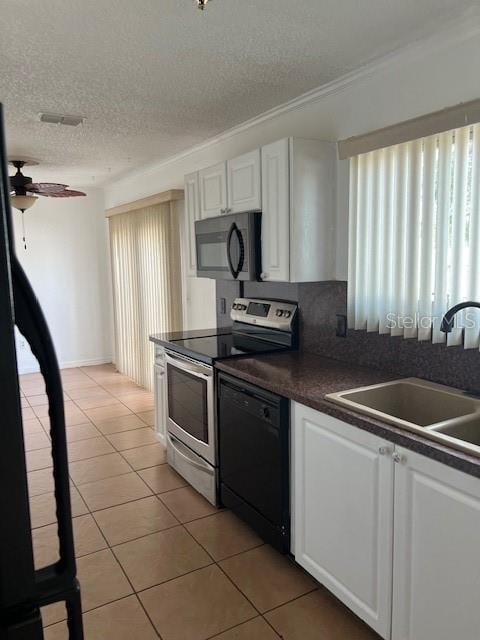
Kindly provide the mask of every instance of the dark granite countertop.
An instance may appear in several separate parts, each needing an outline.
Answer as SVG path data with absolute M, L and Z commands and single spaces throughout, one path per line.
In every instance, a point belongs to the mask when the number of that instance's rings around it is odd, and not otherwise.
M 325 398 L 326 394 L 337 392 L 396 379 L 400 377 L 379 370 L 356 366 L 319 355 L 302 352 L 288 352 L 286 353 L 227 359 L 216 363 L 217 369 L 332 416 L 398 444 L 469 474 L 480 477 L 480 458 L 451 448 L 413 433 L 335 404 Z
M 231 328 L 206 328 L 208 329 L 178 331 L 162 333 L 157 333 L 149 335 L 149 340 L 161 346 L 168 346 L 169 342 L 216 335 L 231 334 Z

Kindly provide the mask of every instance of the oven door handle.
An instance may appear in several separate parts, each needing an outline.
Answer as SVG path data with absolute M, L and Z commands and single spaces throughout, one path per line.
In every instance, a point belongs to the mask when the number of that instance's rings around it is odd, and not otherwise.
M 167 364 L 169 364 L 192 375 L 205 380 L 209 380 L 213 377 L 213 372 L 209 371 L 205 371 L 205 367 L 201 366 L 182 358 L 176 357 L 170 354 L 171 353 L 166 353 L 165 359 Z
M 235 223 L 232 224 L 229 230 L 226 243 L 227 247 L 227 258 L 230 271 L 233 278 L 237 279 L 244 265 L 245 253 L 243 237 L 241 231 Z M 237 268 L 235 269 L 232 262 L 231 253 L 231 240 L 234 233 L 236 233 L 238 241 L 240 248 L 240 253 Z
M 203 464 L 192 458 L 189 454 L 189 449 L 179 440 L 170 433 L 168 433 L 167 436 L 169 443 L 178 455 L 188 462 L 192 466 L 208 474 L 213 475 L 214 471 L 212 467 L 206 462 Z

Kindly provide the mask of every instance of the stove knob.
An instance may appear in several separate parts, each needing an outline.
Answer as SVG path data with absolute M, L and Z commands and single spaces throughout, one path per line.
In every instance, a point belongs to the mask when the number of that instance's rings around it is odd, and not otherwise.
M 287 310 L 284 312 L 284 316 L 287 318 L 289 318 L 291 315 L 291 311 Z
M 247 307 L 246 305 L 241 305 L 241 310 L 244 311 L 248 308 Z
M 283 316 L 283 311 L 279 309 L 276 312 L 276 316 L 279 317 Z
M 265 418 L 268 419 L 270 418 L 270 411 L 269 407 L 265 406 L 263 407 L 262 408 L 263 417 Z

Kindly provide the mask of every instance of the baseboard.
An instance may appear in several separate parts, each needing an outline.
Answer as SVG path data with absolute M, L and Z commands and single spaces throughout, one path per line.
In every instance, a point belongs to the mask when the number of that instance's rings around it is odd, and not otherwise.
M 98 365 L 103 364 L 108 364 L 112 362 L 112 357 L 104 357 L 102 358 L 97 358 L 84 360 L 72 361 L 60 361 L 59 364 L 60 369 L 65 369 L 83 367 Z M 29 366 L 19 367 L 18 371 L 19 375 L 30 373 L 35 373 L 40 371 L 38 365 Z
M 86 360 L 71 361 L 67 361 L 59 362 L 59 365 L 61 369 L 84 367 L 112 363 L 112 356 L 106 356 L 108 357 L 90 359 Z

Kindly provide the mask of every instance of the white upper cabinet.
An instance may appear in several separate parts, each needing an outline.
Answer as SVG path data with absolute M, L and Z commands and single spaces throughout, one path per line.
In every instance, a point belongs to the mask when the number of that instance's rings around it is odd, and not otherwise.
M 288 282 L 290 278 L 290 217 L 289 156 L 289 140 L 285 139 L 265 146 L 261 149 L 262 175 L 262 201 L 263 205 L 262 218 L 262 279 L 272 281 L 281 281 Z
M 227 162 L 227 213 L 234 213 L 244 211 L 261 209 L 261 181 L 260 158 L 260 149 L 252 151 Z
M 200 215 L 202 219 L 217 216 L 226 213 L 227 205 L 227 171 L 225 161 L 214 166 L 199 171 L 200 210 Z
M 185 185 L 184 189 L 185 199 L 185 229 L 184 233 L 185 245 L 185 270 L 187 276 L 196 276 L 196 251 L 195 228 L 195 221 L 200 220 L 199 191 L 199 183 L 198 172 L 193 173 L 185 176 Z
M 480 525 L 480 480 L 408 450 L 396 448 L 401 458 L 395 473 L 395 508 L 393 640 L 424 640 L 478 639 L 480 631 L 480 558 L 479 547 Z
M 262 280 L 290 282 L 315 282 L 335 279 L 334 241 L 336 165 L 336 148 L 333 143 L 295 138 L 286 138 L 205 169 L 186 177 L 185 190 L 194 191 L 194 175 L 198 180 L 198 206 L 200 219 L 251 210 L 262 210 Z M 194 241 L 189 239 L 187 274 L 194 275 Z M 192 205 L 186 205 L 188 209 L 187 218 L 190 222 L 190 234 L 194 234 L 193 221 L 196 214 Z
M 288 138 L 262 147 L 262 279 L 270 281 L 310 282 L 334 279 L 334 254 L 333 250 L 335 211 L 336 154 L 334 143 L 296 138 Z
M 292 421 L 294 432 L 294 520 L 295 560 L 384 638 L 389 638 L 391 622 L 392 547 L 393 531 L 393 489 L 394 467 L 390 454 L 393 448 L 389 443 L 369 433 L 302 405 L 294 403 Z M 430 637 L 418 635 L 417 639 Z

